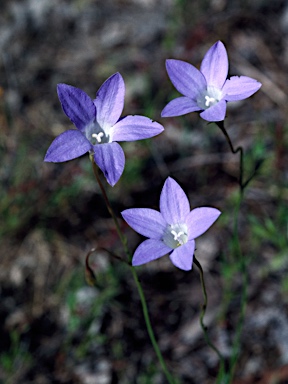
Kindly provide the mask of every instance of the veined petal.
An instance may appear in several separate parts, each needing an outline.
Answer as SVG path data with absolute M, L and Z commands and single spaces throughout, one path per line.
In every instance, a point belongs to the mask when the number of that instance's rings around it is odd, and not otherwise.
M 216 104 L 212 106 L 200 113 L 200 116 L 205 120 L 210 122 L 223 121 L 225 117 L 226 111 L 226 101 L 223 99 Z
M 136 250 L 133 256 L 132 263 L 133 266 L 138 266 L 149 262 L 159 258 L 165 255 L 170 252 L 171 252 L 171 248 L 165 245 L 162 241 L 154 239 L 148 239 L 141 243 Z
M 171 81 L 175 87 L 179 92 L 185 96 L 189 97 L 196 100 L 198 96 L 203 90 L 207 88 L 207 84 L 205 78 L 201 72 L 196 68 L 192 65 L 186 62 L 180 60 L 168 59 L 166 62 L 166 66 L 167 72 Z
M 225 100 L 229 101 L 233 101 L 242 100 L 249 97 L 259 90 L 262 84 L 256 80 L 252 78 L 244 76 L 233 76 L 228 80 L 227 80 L 222 89 L 222 91 Z
M 133 208 L 125 210 L 121 213 L 124 219 L 128 224 L 132 228 L 137 232 L 142 235 L 146 237 L 159 240 L 162 239 L 165 229 L 167 225 L 161 213 L 155 210 L 147 208 Z
M 82 131 L 85 129 L 86 125 L 95 120 L 96 116 L 96 108 L 93 102 L 89 96 L 85 92 L 78 88 L 65 84 L 57 84 L 57 91 L 58 95 L 62 108 L 64 112 L 78 129 Z
M 74 159 L 81 156 L 90 150 L 92 146 L 86 137 L 79 131 L 74 129 L 72 130 L 68 130 L 56 137 L 48 149 L 44 159 L 44 161 L 49 162 L 63 162 Z
M 184 115 L 188 113 L 201 110 L 198 105 L 196 101 L 191 99 L 191 98 L 184 96 L 183 97 L 179 97 L 169 102 L 162 111 L 161 113 L 161 117 L 168 117 Z
M 97 121 L 103 129 L 112 127 L 119 119 L 123 110 L 124 105 L 125 87 L 124 81 L 120 73 L 116 73 L 105 81 L 98 91 L 94 103 L 97 109 Z
M 202 72 L 206 79 L 208 86 L 213 86 L 219 89 L 221 89 L 227 77 L 228 71 L 228 58 L 226 50 L 223 43 L 220 41 L 218 41 L 207 51 L 201 64 L 200 71 Z
M 196 208 L 192 210 L 189 214 L 186 219 L 186 224 L 188 228 L 188 236 L 189 240 L 195 239 L 204 233 L 218 218 L 221 213 L 218 209 L 214 208 L 206 207 L 199 207 L 201 208 Z
M 175 180 L 170 177 L 168 177 L 164 184 L 160 197 L 160 211 L 166 221 L 169 225 L 180 223 L 184 223 L 186 217 L 190 211 L 190 205 L 187 197 L 183 190 Z
M 102 171 L 108 183 L 113 186 L 117 183 L 123 172 L 125 163 L 125 158 L 124 153 L 121 147 L 118 143 L 114 142 L 113 143 L 101 144 L 94 146 L 94 158 L 95 162 Z
M 185 244 L 180 246 L 173 251 L 170 256 L 169 256 L 172 263 L 177 267 L 183 270 L 187 271 L 192 269 L 193 259 L 195 248 L 195 240 L 191 240 L 186 243 Z
M 112 129 L 110 130 L 110 134 L 112 141 L 134 141 L 149 138 L 155 136 L 159 134 L 164 130 L 163 126 L 156 122 L 146 117 L 142 116 L 135 115 L 133 116 L 127 116 L 122 119 L 116 123 Z

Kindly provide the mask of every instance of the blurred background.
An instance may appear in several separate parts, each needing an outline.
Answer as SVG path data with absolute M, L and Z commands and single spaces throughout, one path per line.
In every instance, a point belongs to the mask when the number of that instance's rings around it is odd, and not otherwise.
M 196 254 L 204 269 L 209 299 L 205 320 L 211 337 L 225 357 L 229 358 L 240 306 L 241 278 L 238 261 L 232 254 L 233 211 L 238 191 L 237 181 L 239 157 L 231 154 L 223 134 L 215 124 L 206 124 L 196 112 L 182 117 L 161 119 L 160 114 L 167 102 L 178 95 L 168 78 L 165 69 L 165 59 L 170 58 L 185 60 L 198 67 L 206 51 L 219 39 L 226 45 L 230 62 L 229 74 L 250 76 L 263 83 L 262 89 L 250 99 L 228 105 L 226 127 L 235 146 L 242 145 L 245 150 L 245 178 L 259 165 L 257 175 L 247 189 L 239 220 L 241 245 L 248 264 L 248 306 L 241 339 L 241 348 L 234 384 L 288 384 L 288 221 L 287 124 L 288 80 L 288 3 L 284 0 L 200 0 L 2 0 L 0 7 L 0 217 L 0 382 L 7 384 L 49 383 L 114 384 L 160 384 L 165 382 L 147 334 L 136 289 L 129 268 L 101 249 L 92 255 L 91 263 L 97 278 L 97 288 L 89 287 L 85 281 L 85 257 L 91 248 L 106 248 L 119 255 L 124 254 L 93 174 L 88 156 L 62 164 L 42 163 L 52 139 L 73 125 L 62 111 L 56 92 L 57 83 L 66 83 L 82 89 L 93 98 L 103 81 L 118 70 L 124 76 L 126 91 L 124 114 L 143 114 L 163 124 L 166 131 L 156 139 L 121 144 L 127 157 L 124 175 L 113 189 L 104 182 L 116 213 L 130 207 L 148 207 L 158 209 L 160 192 L 167 175 L 175 178 L 189 196 L 191 207 L 212 206 L 224 212 L 216 224 L 198 240 Z M 189 272 L 180 271 L 171 264 L 167 256 L 137 269 L 145 292 L 154 330 L 170 370 L 184 383 L 214 384 L 218 368 L 217 356 L 206 344 L 198 322 L 203 297 L 197 267 Z M 122 222 L 132 252 L 142 239 Z

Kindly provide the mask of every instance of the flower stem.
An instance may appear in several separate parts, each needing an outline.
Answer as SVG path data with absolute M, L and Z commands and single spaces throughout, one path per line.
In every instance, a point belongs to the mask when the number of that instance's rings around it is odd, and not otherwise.
M 208 344 L 213 351 L 217 354 L 220 361 L 220 372 L 223 372 L 224 368 L 224 358 L 221 353 L 218 349 L 212 342 L 208 334 L 207 329 L 207 328 L 204 323 L 204 318 L 206 311 L 208 303 L 208 298 L 205 283 L 204 277 L 204 273 L 201 265 L 194 255 L 193 261 L 198 268 L 200 273 L 200 277 L 202 290 L 204 298 L 204 303 L 202 304 L 202 308 L 200 316 L 200 324 L 203 331 L 206 343 Z
M 246 185 L 243 184 L 243 179 L 244 167 L 243 169 L 244 161 L 244 157 L 243 148 L 242 146 L 238 146 L 235 150 L 229 135 L 224 126 L 224 121 L 219 121 L 221 122 L 216 122 L 217 125 L 223 133 L 227 141 L 231 151 L 233 154 L 240 153 L 240 157 L 239 174 L 239 179 L 238 179 L 240 191 L 241 195 L 243 195 L 244 191 Z M 250 180 L 249 180 L 247 184 L 248 184 Z
M 240 194 L 237 204 L 235 208 L 234 219 L 234 247 L 235 259 L 240 261 L 240 269 L 242 276 L 242 285 L 240 307 L 240 314 L 236 328 L 236 332 L 233 343 L 232 350 L 232 354 L 229 363 L 230 363 L 228 379 L 228 384 L 232 383 L 235 372 L 236 367 L 239 354 L 240 344 L 241 343 L 240 339 L 243 327 L 246 312 L 248 295 L 247 291 L 248 281 L 248 273 L 247 264 L 241 249 L 239 237 L 238 223 L 239 213 L 241 205 L 244 195 Z
M 124 236 L 122 232 L 116 216 L 112 207 L 109 200 L 104 187 L 99 176 L 98 168 L 94 161 L 93 157 L 91 155 L 90 159 L 92 163 L 94 175 L 98 183 L 100 188 L 108 210 L 114 221 L 116 229 L 120 239 L 123 246 L 124 251 L 127 256 L 129 260 L 129 266 L 135 282 L 141 302 L 144 318 L 149 336 L 155 352 L 158 358 L 160 364 L 164 373 L 169 384 L 177 384 L 173 378 L 169 372 L 158 344 L 156 340 L 150 319 L 147 304 L 142 287 L 135 269 L 131 264 L 132 256 L 129 250 L 126 237 Z
M 141 302 L 142 308 L 143 313 L 147 329 L 149 336 L 155 352 L 157 356 L 163 371 L 167 379 L 169 384 L 175 384 L 175 382 L 168 370 L 165 362 L 157 342 L 153 331 L 148 311 L 148 309 L 146 301 L 143 290 L 135 269 L 132 265 L 131 270 L 135 283 L 137 287 Z
M 242 277 L 242 284 L 240 308 L 240 314 L 236 328 L 236 334 L 233 342 L 232 353 L 229 363 L 229 371 L 227 377 L 227 383 L 231 384 L 234 376 L 240 349 L 240 339 L 243 327 L 247 304 L 247 298 L 248 275 L 247 264 L 241 249 L 239 237 L 239 231 L 238 224 L 240 208 L 244 198 L 244 193 L 246 188 L 255 175 L 257 170 L 257 166 L 251 176 L 244 182 L 244 154 L 243 147 L 239 146 L 235 150 L 227 131 L 224 126 L 224 121 L 216 123 L 223 133 L 233 154 L 240 152 L 239 179 L 239 197 L 235 209 L 234 215 L 233 238 L 235 260 L 239 260 Z
M 98 172 L 98 168 L 94 161 L 93 157 L 90 157 L 92 164 L 94 174 L 97 181 L 101 190 L 102 195 L 104 199 L 108 210 L 115 224 L 116 230 L 117 232 L 124 249 L 125 253 L 128 257 L 129 258 L 129 262 L 131 262 L 132 258 L 132 256 L 128 248 L 127 240 L 125 236 L 124 236 L 122 232 L 116 216 L 113 209 L 111 205 L 100 177 Z

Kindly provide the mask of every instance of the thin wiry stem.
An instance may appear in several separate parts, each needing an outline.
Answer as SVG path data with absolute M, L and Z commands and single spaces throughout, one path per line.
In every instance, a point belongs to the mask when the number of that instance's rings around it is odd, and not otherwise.
M 124 249 L 124 251 L 127 256 L 129 260 L 129 266 L 135 282 L 140 299 L 144 318 L 147 330 L 152 344 L 161 366 L 164 374 L 169 384 L 176 384 L 166 365 L 165 361 L 155 337 L 153 329 L 151 323 L 146 300 L 144 294 L 142 287 L 135 269 L 131 264 L 132 256 L 129 250 L 126 237 L 124 236 L 122 232 L 116 216 L 112 207 L 109 200 L 104 187 L 101 180 L 98 172 L 98 168 L 94 161 L 93 156 L 90 157 L 93 167 L 93 171 L 100 188 L 108 210 L 114 221 L 116 229 Z M 86 268 L 88 262 L 86 257 Z M 89 253 L 88 256 L 89 259 Z
M 233 342 L 232 353 L 229 364 L 229 371 L 227 377 L 227 383 L 231 384 L 234 376 L 240 349 L 240 339 L 243 327 L 247 304 L 248 271 L 246 261 L 242 252 L 240 244 L 238 222 L 241 205 L 244 198 L 244 192 L 250 182 L 256 174 L 258 167 L 255 167 L 254 171 L 250 177 L 244 182 L 244 154 L 243 147 L 239 146 L 235 150 L 227 131 L 224 126 L 224 121 L 216 123 L 223 133 L 233 154 L 240 153 L 239 176 L 239 197 L 234 214 L 234 227 L 233 229 L 234 251 L 236 258 L 240 263 L 240 268 L 242 276 L 242 288 L 241 293 L 240 314 L 236 328 L 236 334 Z
M 239 237 L 239 232 L 238 223 L 239 213 L 241 205 L 244 195 L 240 194 L 237 204 L 235 208 L 234 219 L 234 249 L 236 260 L 240 260 L 240 269 L 242 276 L 242 285 L 240 307 L 240 314 L 236 328 L 236 332 L 233 343 L 232 350 L 232 354 L 230 358 L 230 363 L 228 379 L 228 384 L 232 383 L 235 372 L 239 354 L 240 346 L 240 339 L 244 323 L 245 316 L 246 312 L 248 295 L 247 291 L 248 281 L 248 273 L 247 264 L 241 249 Z
M 125 253 L 128 257 L 129 258 L 129 262 L 131 262 L 132 258 L 132 256 L 128 248 L 127 241 L 126 237 L 124 236 L 122 232 L 117 218 L 111 205 L 109 200 L 102 182 L 98 172 L 98 168 L 92 156 L 90 159 L 92 163 L 93 171 L 96 179 L 98 183 L 103 197 L 108 210 L 115 224 L 116 229 L 119 237 L 124 249 Z
M 135 282 L 137 287 L 141 302 L 142 308 L 143 313 L 147 329 L 149 336 L 155 352 L 161 365 L 163 371 L 167 379 L 169 384 L 175 384 L 175 382 L 173 378 L 168 370 L 165 362 L 154 334 L 151 323 L 148 311 L 147 303 L 145 299 L 144 293 L 140 282 L 135 269 L 132 265 L 131 267 L 131 271 Z
M 243 171 L 244 171 L 243 166 L 244 161 L 243 156 L 244 158 L 243 147 L 241 146 L 239 146 L 235 149 L 229 136 L 224 126 L 224 121 L 219 121 L 221 122 L 216 122 L 217 125 L 223 133 L 227 141 L 231 151 L 234 154 L 240 153 L 240 158 L 239 173 L 239 177 L 238 179 L 240 191 L 241 195 L 243 195 L 245 187 L 243 184 L 243 176 L 244 178 Z M 248 183 L 250 181 L 249 179 Z
M 213 351 L 217 354 L 220 361 L 220 370 L 222 370 L 224 366 L 224 359 L 221 353 L 218 349 L 212 342 L 208 334 L 207 329 L 207 328 L 204 323 L 204 318 L 206 311 L 208 302 L 208 298 L 205 283 L 204 277 L 204 273 L 201 265 L 194 255 L 193 261 L 198 268 L 200 273 L 200 277 L 202 290 L 204 298 L 204 302 L 202 306 L 200 317 L 200 324 L 204 334 L 204 337 L 207 343 Z

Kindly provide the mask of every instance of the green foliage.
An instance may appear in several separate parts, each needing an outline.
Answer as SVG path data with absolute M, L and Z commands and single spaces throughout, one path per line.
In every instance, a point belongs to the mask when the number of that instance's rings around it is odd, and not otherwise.
M 26 367 L 32 361 L 32 357 L 21 342 L 20 335 L 17 330 L 12 330 L 10 334 L 11 345 L 9 350 L 4 352 L 0 355 L 0 367 L 2 367 L 6 375 L 9 376 L 17 371 L 21 367 L 25 365 Z

